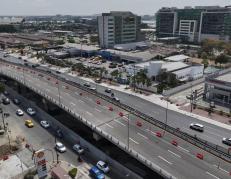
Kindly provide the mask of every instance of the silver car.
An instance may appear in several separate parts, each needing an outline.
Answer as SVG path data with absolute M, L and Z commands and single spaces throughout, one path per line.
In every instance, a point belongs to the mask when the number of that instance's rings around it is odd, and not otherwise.
M 60 152 L 62 153 L 66 152 L 66 148 L 61 142 L 57 142 L 55 145 L 55 149 Z
M 36 114 L 36 111 L 32 108 L 28 108 L 27 111 L 28 114 L 32 116 Z
M 79 154 L 83 154 L 84 153 L 84 149 L 78 144 L 76 144 L 73 146 L 73 150 Z
M 50 124 L 46 121 L 40 121 L 41 126 L 45 128 L 49 128 L 50 126 Z

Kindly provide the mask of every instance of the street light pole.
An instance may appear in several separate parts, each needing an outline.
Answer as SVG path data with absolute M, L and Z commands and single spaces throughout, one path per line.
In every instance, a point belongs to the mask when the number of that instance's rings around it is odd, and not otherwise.
M 129 134 L 130 136 L 129 129 L 129 124 L 130 126 L 129 119 L 129 113 L 128 115 L 128 141 L 127 139 L 128 151 L 129 149 L 129 141 L 130 139 Z
M 167 127 L 168 113 L 168 100 L 166 100 L 167 104 L 166 113 L 165 125 L 165 129 L 163 135 L 164 135 Z
M 2 115 L 2 119 L 4 130 L 6 130 L 5 119 L 4 118 L 4 114 L 2 108 L 0 108 L 0 112 Z
M 61 105 L 60 92 L 60 86 L 59 85 L 60 81 L 58 77 L 58 92 L 59 96 L 58 94 L 59 98 L 59 105 Z

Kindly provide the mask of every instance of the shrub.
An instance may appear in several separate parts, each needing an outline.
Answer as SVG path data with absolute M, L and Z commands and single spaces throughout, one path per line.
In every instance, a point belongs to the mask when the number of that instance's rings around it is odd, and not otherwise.
M 223 116 L 223 111 L 222 110 L 219 112 L 221 116 L 222 114 Z
M 77 173 L 77 168 L 72 168 L 74 169 L 71 169 L 68 173 L 71 178 L 75 178 L 75 177 Z

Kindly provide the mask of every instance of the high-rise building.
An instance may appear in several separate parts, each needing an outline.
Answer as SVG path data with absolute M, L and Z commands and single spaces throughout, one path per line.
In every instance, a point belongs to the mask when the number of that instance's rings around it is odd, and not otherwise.
M 180 37 L 184 40 L 192 42 L 200 42 L 206 39 L 210 39 L 227 41 L 231 41 L 231 7 L 229 6 L 224 7 L 214 6 L 196 6 L 195 8 L 189 7 L 185 7 L 184 9 L 170 8 L 163 8 L 158 11 L 156 15 L 156 30 L 158 38 L 165 37 Z
M 135 42 L 139 41 L 140 33 L 140 31 L 141 17 L 133 14 L 134 13 L 128 12 L 112 11 L 109 13 L 104 13 L 100 16 L 98 18 L 98 26 L 99 42 L 101 47 L 104 48 L 112 48 L 114 45 L 119 44 L 123 44 Z

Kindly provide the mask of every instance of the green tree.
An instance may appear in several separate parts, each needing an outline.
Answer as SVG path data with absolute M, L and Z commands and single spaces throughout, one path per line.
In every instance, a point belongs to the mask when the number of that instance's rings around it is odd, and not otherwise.
M 71 43 L 75 43 L 75 41 L 73 37 L 69 37 L 71 38 L 68 38 L 68 42 Z
M 72 168 L 74 169 L 71 169 L 68 173 L 71 178 L 75 178 L 77 174 L 77 170 L 78 172 L 77 168 Z
M 3 93 L 5 90 L 5 84 L 4 86 L 1 82 L 0 85 L 0 93 Z
M 227 63 L 229 59 L 228 58 L 225 54 L 220 54 L 220 55 L 216 57 L 215 61 L 216 65 L 217 63 L 221 64 L 219 65 Z
M 115 78 L 117 78 L 119 74 L 119 71 L 117 70 L 115 70 L 111 72 L 110 75 Z
M 203 65 L 204 63 L 204 68 L 207 68 L 209 64 L 208 59 L 203 59 L 202 62 Z
M 98 36 L 94 35 L 91 35 L 90 38 L 89 38 L 91 43 L 97 43 L 98 41 Z

